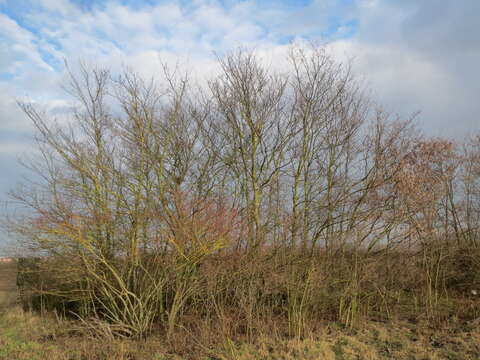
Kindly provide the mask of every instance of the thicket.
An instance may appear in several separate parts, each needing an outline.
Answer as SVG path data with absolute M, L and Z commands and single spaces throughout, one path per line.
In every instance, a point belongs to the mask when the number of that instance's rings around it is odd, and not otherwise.
M 422 136 L 411 119 L 392 117 L 369 98 L 347 64 L 338 63 L 322 49 L 292 46 L 283 71 L 273 70 L 254 53 L 240 50 L 219 59 L 220 73 L 199 87 L 186 76 L 161 67 L 155 80 L 145 80 L 131 70 L 115 76 L 106 69 L 82 67 L 65 88 L 75 101 L 68 121 L 56 121 L 29 103 L 19 104 L 36 127 L 41 160 L 30 165 L 42 180 L 11 195 L 31 211 L 28 216 L 10 218 L 9 228 L 20 240 L 23 249 L 39 258 L 30 265 L 21 267 L 21 284 L 26 298 L 33 299 L 36 307 L 78 317 L 87 326 L 105 335 L 143 337 L 158 331 L 170 339 L 177 333 L 252 340 L 263 333 L 297 337 L 316 331 L 326 321 L 336 321 L 353 328 L 366 319 L 423 318 L 435 324 L 454 318 L 473 319 L 480 315 L 480 302 L 474 294 L 480 284 L 479 230 L 480 202 L 480 135 L 462 143 Z

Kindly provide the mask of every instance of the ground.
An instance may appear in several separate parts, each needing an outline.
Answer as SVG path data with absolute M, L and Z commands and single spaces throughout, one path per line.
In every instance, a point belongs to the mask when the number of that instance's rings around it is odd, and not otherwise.
M 269 337 L 259 337 L 255 344 L 240 344 L 227 339 L 215 348 L 203 348 L 199 343 L 195 354 L 181 348 L 175 351 L 175 344 L 167 344 L 163 339 L 153 336 L 147 340 L 137 341 L 121 339 L 101 339 L 93 337 L 79 331 L 78 324 L 58 319 L 54 315 L 42 316 L 23 311 L 15 304 L 16 294 L 15 280 L 16 276 L 16 264 L 0 263 L 0 359 L 37 360 L 47 359 L 52 360 L 112 360 L 123 359 L 138 360 L 225 359 L 252 360 L 256 359 L 273 360 L 279 359 L 290 360 L 362 360 L 391 359 L 414 360 L 480 360 L 480 329 L 477 322 L 463 323 L 450 323 L 443 328 L 432 329 L 426 323 L 396 322 L 385 323 L 375 322 L 366 323 L 355 330 L 347 330 L 336 324 L 325 324 L 322 328 L 320 336 L 299 340 L 280 340 Z

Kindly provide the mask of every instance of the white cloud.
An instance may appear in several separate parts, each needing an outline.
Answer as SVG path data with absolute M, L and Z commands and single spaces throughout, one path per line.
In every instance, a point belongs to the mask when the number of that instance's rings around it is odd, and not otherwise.
M 174 66 L 179 62 L 188 68 L 202 80 L 217 69 L 214 52 L 221 54 L 239 45 L 255 46 L 266 49 L 274 49 L 278 44 L 278 38 L 284 35 L 275 29 L 276 24 L 288 15 L 278 6 L 267 8 L 254 1 L 244 1 L 224 7 L 218 1 L 198 0 L 189 4 L 178 1 L 163 2 L 159 4 L 140 6 L 134 9 L 113 1 L 107 2 L 105 6 L 95 6 L 89 11 L 84 11 L 68 0 L 42 0 L 32 3 L 31 12 L 27 9 L 20 16 L 29 27 L 23 27 L 12 17 L 6 14 L 0 14 L 0 63 L 3 79 L 0 77 L 0 104 L 2 111 L 0 118 L 0 133 L 17 129 L 22 132 L 31 129 L 29 122 L 19 109 L 15 101 L 21 99 L 46 104 L 45 108 L 52 108 L 66 100 L 60 89 L 61 82 L 65 79 L 64 58 L 74 67 L 78 60 L 109 66 L 114 72 L 126 65 L 147 76 L 160 72 L 162 62 Z M 272 14 L 276 14 L 271 27 L 265 28 Z M 7 148 L 12 149 L 11 143 Z
M 39 49 L 35 43 L 35 36 L 27 30 L 19 26 L 16 22 L 5 15 L 0 13 L 0 65 L 4 72 L 17 73 L 21 67 L 22 64 L 28 63 L 29 66 L 37 66 L 44 70 L 52 71 L 53 69 L 42 58 L 39 53 Z
M 123 64 L 130 64 L 144 74 L 158 72 L 160 60 L 173 64 L 180 58 L 195 69 L 213 68 L 212 55 L 214 51 L 220 54 L 239 45 L 254 46 L 261 51 L 282 49 L 284 36 L 296 38 L 327 30 L 332 16 L 358 20 L 358 33 L 352 38 L 333 41 L 328 47 L 341 58 L 347 55 L 355 58 L 356 69 L 368 79 L 380 100 L 396 110 L 408 112 L 423 108 L 436 119 L 436 123 L 446 124 L 446 115 L 453 113 L 440 108 L 469 100 L 476 85 L 466 78 L 467 71 L 455 69 L 455 64 L 459 61 L 472 72 L 479 58 L 479 47 L 474 45 L 474 30 L 467 41 L 461 41 L 468 33 L 471 15 L 460 22 L 463 6 L 453 6 L 454 0 L 447 0 L 440 6 L 432 0 L 426 0 L 421 3 L 411 0 L 400 2 L 389 0 L 357 0 L 353 7 L 336 0 L 321 1 L 315 0 L 303 8 L 291 9 L 276 2 L 269 6 L 257 1 L 228 2 L 226 7 L 218 1 L 198 0 L 187 3 L 173 0 L 134 8 L 112 1 L 85 12 L 68 0 L 41 0 L 33 12 L 21 15 L 37 29 L 34 33 L 22 27 L 6 14 L 0 14 L 0 29 L 2 45 L 0 52 L 0 67 L 13 77 L 8 83 L 2 82 L 3 102 L 13 103 L 10 98 L 27 95 L 33 98 L 51 100 L 59 97 L 58 89 L 63 70 L 62 63 L 65 58 L 72 62 L 83 59 L 120 69 Z M 443 39 L 464 49 L 464 57 L 449 53 L 442 45 Z M 476 0 L 464 0 L 464 7 L 474 13 Z M 461 30 L 451 31 L 452 22 L 444 11 L 449 11 Z M 337 28 L 337 34 L 348 33 L 352 28 L 346 25 Z M 429 11 L 445 16 L 436 19 L 429 16 Z M 438 107 L 444 116 L 435 116 L 434 105 Z M 433 125 L 434 119 L 425 119 L 426 128 Z M 441 105 L 433 103 L 439 99 L 443 100 Z M 455 94 L 463 94 L 459 100 Z
M 439 3 L 433 0 L 416 1 L 412 0 L 399 1 L 391 0 L 357 0 L 356 16 L 359 20 L 359 31 L 354 37 L 334 42 L 329 47 L 340 57 L 346 58 L 345 54 L 354 58 L 354 70 L 366 78 L 373 90 L 374 98 L 390 110 L 406 116 L 418 110 L 422 111 L 417 121 L 426 133 L 435 136 L 449 136 L 462 137 L 471 130 L 479 129 L 480 122 L 477 117 L 480 107 L 476 98 L 479 90 L 480 74 L 475 68 L 480 61 L 480 45 L 476 37 L 480 7 L 478 0 L 446 0 Z

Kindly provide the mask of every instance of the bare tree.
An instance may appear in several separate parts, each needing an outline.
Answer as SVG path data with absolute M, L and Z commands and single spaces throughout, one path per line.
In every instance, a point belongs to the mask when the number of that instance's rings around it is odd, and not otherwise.
M 254 339 L 263 320 L 287 324 L 289 335 L 301 337 L 315 321 L 334 318 L 351 327 L 369 310 L 389 314 L 402 300 L 404 288 L 415 288 L 415 296 L 422 296 L 424 309 L 432 320 L 439 311 L 438 305 L 456 271 L 454 259 L 468 259 L 460 250 L 468 243 L 470 251 L 478 245 L 479 183 L 479 140 L 475 137 L 461 150 L 444 139 L 429 139 L 418 133 L 412 118 L 400 121 L 375 104 L 355 77 L 349 64 L 339 64 L 322 49 L 294 45 L 290 50 L 285 73 L 269 69 L 254 52 L 239 50 L 218 60 L 221 71 L 204 87 L 192 87 L 187 75 L 162 67 L 157 79 L 145 80 L 129 69 L 116 76 L 106 70 L 82 66 L 65 88 L 75 101 L 69 124 L 57 122 L 28 103 L 19 104 L 37 129 L 37 142 L 42 158 L 30 166 L 43 181 L 11 195 L 32 212 L 29 216 L 13 219 L 8 226 L 24 239 L 23 245 L 39 257 L 35 272 L 49 278 L 40 287 L 30 280 L 29 287 L 52 307 L 68 309 L 109 335 L 146 336 L 158 322 L 169 338 L 189 325 L 183 319 L 199 318 L 203 321 L 219 321 L 224 331 Z

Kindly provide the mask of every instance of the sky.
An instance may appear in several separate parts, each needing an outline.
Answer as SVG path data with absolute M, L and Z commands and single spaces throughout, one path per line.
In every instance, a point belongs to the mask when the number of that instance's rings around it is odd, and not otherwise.
M 180 62 L 199 74 L 210 74 L 216 71 L 215 54 L 221 55 L 240 46 L 256 49 L 274 62 L 284 54 L 292 41 L 308 41 L 323 45 L 339 60 L 353 59 L 353 69 L 367 84 L 375 100 L 391 113 L 406 117 L 417 111 L 422 111 L 417 119 L 420 129 L 428 135 L 461 138 L 470 132 L 480 130 L 480 36 L 480 0 L 169 0 L 0 0 L 0 202 L 7 199 L 6 192 L 17 185 L 26 173 L 17 160 L 33 153 L 32 126 L 16 104 L 19 99 L 31 101 L 54 113 L 66 108 L 70 101 L 60 89 L 66 78 L 64 63 L 77 64 L 79 60 L 120 69 L 126 65 L 147 76 L 153 75 L 160 70 L 160 63 L 174 64 Z M 0 242 L 7 237 L 0 233 Z

